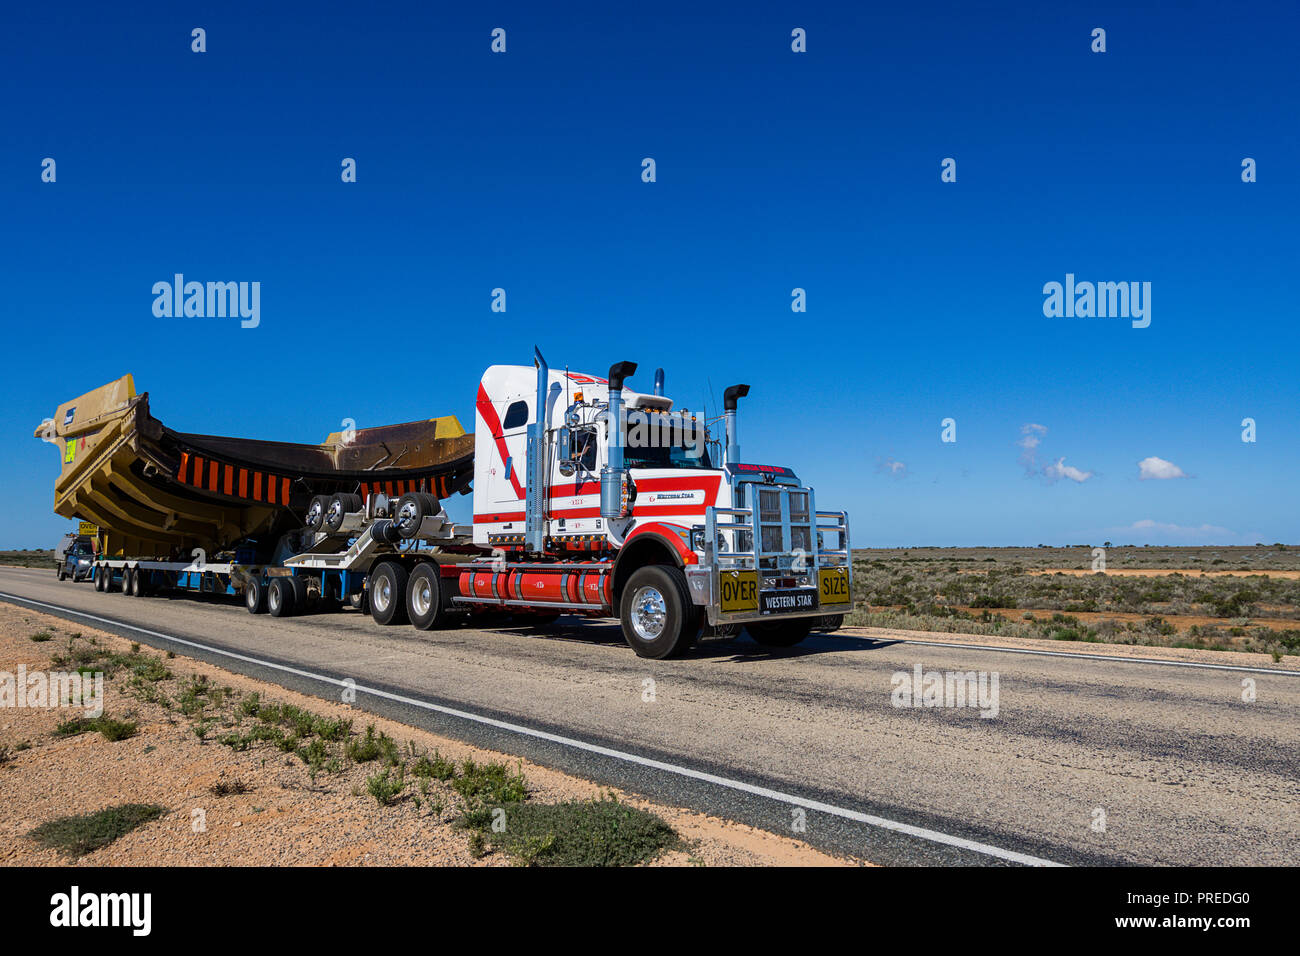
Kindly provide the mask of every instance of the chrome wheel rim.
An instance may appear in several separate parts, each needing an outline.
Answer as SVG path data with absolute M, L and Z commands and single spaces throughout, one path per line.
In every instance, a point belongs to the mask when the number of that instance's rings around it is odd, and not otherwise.
M 392 593 L 392 582 L 386 575 L 382 575 L 378 581 L 372 600 L 376 608 L 382 612 L 387 609 L 391 601 Z
M 416 615 L 422 617 L 429 613 L 432 605 L 432 589 L 428 580 L 422 578 L 416 583 L 412 593 L 412 605 Z
M 418 529 L 416 522 L 418 515 L 418 510 L 415 504 L 408 502 L 399 509 L 396 520 L 401 533 L 409 537 L 413 535 Z
M 270 589 L 268 596 L 268 603 L 271 608 L 278 609 L 280 605 L 280 589 L 273 586 Z
M 634 592 L 631 605 L 631 621 L 633 629 L 639 638 L 648 642 L 656 640 L 663 634 L 667 621 L 667 611 L 666 602 L 661 592 L 653 586 L 643 585 Z
M 309 510 L 306 516 L 306 524 L 312 528 L 319 528 L 322 518 L 322 508 L 320 500 L 316 500 L 310 505 Z

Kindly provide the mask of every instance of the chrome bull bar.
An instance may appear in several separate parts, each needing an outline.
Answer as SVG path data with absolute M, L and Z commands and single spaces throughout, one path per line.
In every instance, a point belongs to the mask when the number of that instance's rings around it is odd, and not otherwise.
M 743 507 L 707 507 L 705 515 L 702 564 L 686 569 L 693 601 L 704 608 L 709 623 L 715 625 L 784 618 L 815 617 L 847 613 L 851 608 L 852 567 L 848 512 L 816 510 L 813 489 L 787 485 L 746 483 L 745 492 L 754 498 Z

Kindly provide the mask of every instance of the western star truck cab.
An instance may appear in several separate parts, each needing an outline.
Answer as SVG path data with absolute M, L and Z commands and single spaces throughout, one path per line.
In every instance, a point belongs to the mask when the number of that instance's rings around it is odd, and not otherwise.
M 724 394 L 724 441 L 714 440 L 702 411 L 679 410 L 663 392 L 663 371 L 656 373 L 653 393 L 634 392 L 625 382 L 636 373 L 636 363 L 617 362 L 606 377 L 551 370 L 538 351 L 534 367 L 492 366 L 484 374 L 477 395 L 473 544 L 493 552 L 493 562 L 460 574 L 460 591 L 453 603 L 525 607 L 538 603 L 570 611 L 616 613 L 627 641 L 641 656 L 665 657 L 688 649 L 702 630 L 727 634 L 744 626 L 759 643 L 789 647 L 816 627 L 834 629 L 850 606 L 851 567 L 847 513 L 817 510 L 814 493 L 787 467 L 742 461 L 736 411 L 749 386 L 731 386 Z

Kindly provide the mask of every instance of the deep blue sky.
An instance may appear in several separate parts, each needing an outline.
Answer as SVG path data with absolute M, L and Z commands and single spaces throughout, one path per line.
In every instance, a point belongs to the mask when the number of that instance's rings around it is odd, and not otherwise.
M 1297 22 L 1294 4 L 867 5 L 539 4 L 164 4 L 7 5 L 0 27 L 0 185 L 5 363 L 0 471 L 0 547 L 50 547 L 66 523 L 49 513 L 58 458 L 30 432 L 58 404 L 131 370 L 161 419 L 180 430 L 315 442 L 350 417 L 363 426 L 455 413 L 471 428 L 476 380 L 489 363 L 529 361 L 536 342 L 552 364 L 600 372 L 620 358 L 641 363 L 640 387 L 663 365 L 671 395 L 692 408 L 736 380 L 754 386 L 742 409 L 745 458 L 790 465 L 817 488 L 819 506 L 849 508 L 857 544 L 1244 543 L 1300 540 L 1297 351 Z M 151 285 L 179 271 L 189 279 L 261 281 L 261 327 L 245 331 L 232 319 L 154 318 Z M 1044 318 L 1042 285 L 1070 273 L 1091 280 L 1152 282 L 1152 320 Z M 1188 478 L 1139 480 L 1139 460 L 1172 461 Z M 1047 427 L 1028 470 L 1016 443 L 1028 423 Z M 1062 458 L 1087 481 L 1043 473 Z M 1242 157 L 1257 159 L 1259 182 L 1241 183 Z M 358 183 L 340 182 L 342 158 L 358 160 Z M 507 289 L 508 313 L 489 311 L 492 288 Z M 807 29 L 808 53 L 790 52 L 792 28 Z M 807 289 L 808 313 L 790 312 L 792 288 Z M 1258 443 L 1239 440 L 1244 416 L 1258 420 Z M 940 421 L 956 418 L 958 442 L 940 443 Z M 206 28 L 208 53 L 189 51 L 194 26 Z M 507 53 L 489 51 L 492 28 L 507 29 Z M 943 158 L 957 159 L 957 183 L 939 182 Z M 1107 29 L 1107 53 L 1090 52 L 1092 28 Z M 57 159 L 57 183 L 40 182 L 42 158 Z M 656 159 L 658 182 L 641 182 L 642 158 Z

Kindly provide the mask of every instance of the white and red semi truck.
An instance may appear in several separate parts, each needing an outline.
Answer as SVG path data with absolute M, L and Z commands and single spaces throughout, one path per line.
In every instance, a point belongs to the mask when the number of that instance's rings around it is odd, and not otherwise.
M 851 606 L 852 567 L 847 513 L 817 510 L 814 493 L 786 466 L 743 461 L 736 414 L 747 384 L 724 390 L 723 436 L 714 437 L 703 413 L 679 408 L 663 392 L 663 371 L 657 371 L 652 393 L 636 392 L 626 385 L 638 367 L 629 361 L 613 365 L 606 377 L 550 369 L 537 349 L 533 366 L 494 365 L 484 372 L 477 392 L 470 527 L 452 522 L 435 493 L 417 490 L 398 495 L 360 481 L 355 492 L 316 496 L 309 502 L 302 531 L 283 537 L 274 560 L 203 566 L 103 558 L 97 569 L 109 591 L 121 573 L 123 591 L 144 595 L 162 586 L 244 593 L 248 610 L 283 615 L 350 600 L 383 625 L 408 622 L 423 630 L 457 625 L 469 617 L 546 624 L 563 614 L 618 618 L 627 643 L 641 656 L 660 659 L 686 652 L 701 634 L 732 634 L 744 627 L 759 644 L 791 647 L 814 630 L 834 630 Z

